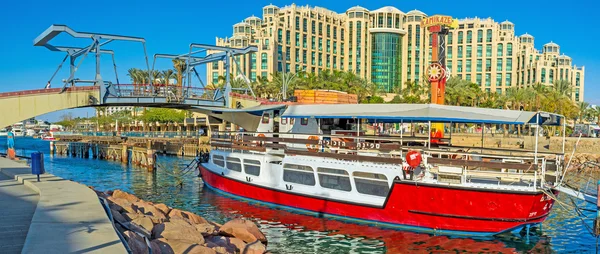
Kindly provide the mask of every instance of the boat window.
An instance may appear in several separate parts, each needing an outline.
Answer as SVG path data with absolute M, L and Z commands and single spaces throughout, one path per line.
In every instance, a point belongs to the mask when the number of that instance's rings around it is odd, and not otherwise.
M 260 172 L 261 163 L 257 160 L 244 159 L 244 169 L 245 173 L 250 175 L 259 176 Z
M 287 125 L 288 119 L 286 118 L 282 118 L 281 121 L 282 126 L 283 125 Z
M 353 175 L 355 182 L 356 188 L 359 193 L 378 196 L 385 197 L 388 195 L 389 189 L 389 185 L 387 181 L 387 177 L 385 175 L 381 174 L 362 172 L 354 172 Z
M 224 167 L 225 166 L 224 157 L 219 155 L 213 155 L 212 160 L 213 158 L 213 162 L 216 166 L 217 165 L 221 167 Z
M 313 169 L 309 166 L 300 165 L 294 164 L 284 164 L 283 180 L 286 182 L 296 183 L 306 185 L 315 186 L 316 182 Z
M 308 125 L 308 118 L 301 118 L 301 125 Z
M 269 119 L 270 117 L 269 113 L 264 113 L 262 117 L 262 122 L 263 124 L 267 124 L 269 123 Z
M 239 158 L 231 157 L 227 157 L 227 168 L 231 170 L 241 172 L 241 162 Z
M 351 185 L 349 176 L 347 171 L 338 169 L 326 168 L 318 168 L 318 174 L 320 185 L 325 188 L 341 190 L 346 191 L 351 191 Z

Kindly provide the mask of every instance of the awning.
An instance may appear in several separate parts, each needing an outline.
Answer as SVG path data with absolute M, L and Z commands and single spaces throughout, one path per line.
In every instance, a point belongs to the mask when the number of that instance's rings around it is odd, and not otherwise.
M 202 113 L 218 119 L 219 119 L 236 124 L 248 131 L 256 131 L 260 121 L 260 119 L 264 111 L 267 111 L 280 109 L 284 109 L 286 105 L 282 104 L 278 105 L 261 105 L 254 107 L 238 109 L 228 108 L 206 107 L 192 107 L 190 110 L 194 112 Z
M 539 123 L 545 125 L 559 125 L 562 116 L 550 113 L 495 109 L 468 107 L 428 104 L 329 104 L 327 105 L 292 105 L 287 108 L 281 117 L 296 118 L 356 118 L 374 120 L 381 122 L 392 122 L 411 121 L 418 122 L 469 123 L 512 124 L 518 124 L 535 123 L 538 115 L 540 116 Z

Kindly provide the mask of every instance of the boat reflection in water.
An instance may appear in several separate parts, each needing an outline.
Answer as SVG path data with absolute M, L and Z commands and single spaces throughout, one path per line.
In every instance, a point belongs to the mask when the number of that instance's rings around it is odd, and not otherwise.
M 528 244 L 525 237 L 508 233 L 485 240 L 466 238 L 456 238 L 380 228 L 299 214 L 277 209 L 273 209 L 257 203 L 241 201 L 233 196 L 203 188 L 203 199 L 222 212 L 256 220 L 260 225 L 261 230 L 269 237 L 269 249 L 276 249 L 278 253 L 431 253 L 462 252 L 475 253 L 520 253 L 524 252 L 545 253 L 551 252 L 549 238 L 544 236 L 531 236 Z M 296 241 L 304 241 L 306 245 L 301 245 Z M 289 245 L 293 245 L 293 249 L 285 249 Z M 290 236 L 290 230 L 295 232 Z

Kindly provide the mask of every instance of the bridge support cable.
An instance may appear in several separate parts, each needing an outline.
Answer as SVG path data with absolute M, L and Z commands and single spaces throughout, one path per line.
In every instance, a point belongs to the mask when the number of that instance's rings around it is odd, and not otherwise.
M 69 54 L 67 54 L 59 65 L 57 69 L 53 74 L 49 80 L 48 81 L 49 85 L 51 83 L 54 78 L 60 70 L 67 59 L 68 57 L 69 59 Z

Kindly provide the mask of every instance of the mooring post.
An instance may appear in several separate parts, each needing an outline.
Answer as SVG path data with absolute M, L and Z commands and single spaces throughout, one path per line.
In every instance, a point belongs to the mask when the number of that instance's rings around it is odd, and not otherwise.
M 53 141 L 50 141 L 50 154 L 51 156 L 54 155 L 55 150 L 54 143 Z
M 598 194 L 597 197 L 597 217 L 594 222 L 594 232 L 596 237 L 599 237 L 600 235 L 600 198 L 598 198 L 600 195 L 600 180 L 598 180 L 597 185 Z
M 121 162 L 125 164 L 129 163 L 128 162 L 128 155 L 127 150 L 128 148 L 126 144 L 122 144 L 121 157 Z

